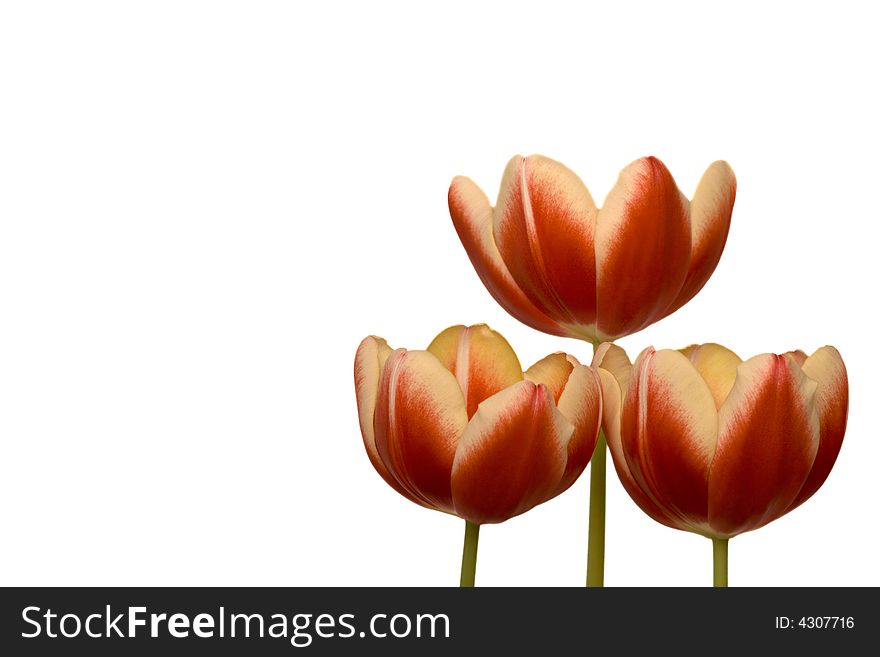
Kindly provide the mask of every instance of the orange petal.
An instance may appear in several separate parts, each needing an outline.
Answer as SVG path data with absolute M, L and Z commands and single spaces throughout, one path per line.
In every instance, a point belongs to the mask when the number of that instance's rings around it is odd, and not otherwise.
M 734 352 L 718 344 L 712 343 L 708 343 L 701 345 L 692 345 L 680 350 L 691 362 L 709 386 L 717 409 L 719 409 L 733 386 L 736 376 L 737 368 L 742 361 Z
M 459 325 L 448 328 L 442 332 L 433 340 L 428 349 L 456 378 L 466 399 L 468 418 L 472 417 L 476 411 L 478 404 L 497 392 L 523 379 L 522 369 L 516 354 L 504 337 L 484 324 L 467 327 Z
M 708 510 L 708 475 L 718 433 L 718 415 L 708 386 L 687 358 L 677 351 L 647 349 L 637 360 L 629 390 L 624 398 L 620 432 L 624 453 L 634 479 L 645 492 L 670 515 L 677 518 L 681 526 L 702 532 L 707 528 Z
M 790 355 L 802 368 L 807 359 L 806 353 L 799 349 L 786 352 L 786 355 Z
M 815 459 L 819 440 L 819 424 L 814 402 L 817 384 L 804 375 L 794 358 L 772 354 L 763 354 L 750 359 L 739 366 L 734 386 L 719 411 L 719 438 L 709 478 L 709 518 L 711 527 L 718 535 L 731 536 L 759 527 L 782 515 L 792 503 L 806 480 Z
M 375 441 L 373 423 L 380 377 L 385 363 L 392 350 L 384 339 L 374 336 L 368 336 L 361 343 L 357 349 L 354 368 L 355 387 L 360 425 L 363 440 L 369 459 L 378 473 L 392 488 L 412 501 L 421 503 L 407 492 L 388 471 L 379 457 Z
M 546 384 L 553 394 L 554 400 L 558 402 L 572 371 L 578 363 L 573 357 L 561 352 L 557 352 L 547 356 L 533 364 L 524 374 L 524 378 L 537 384 L 541 383 Z
M 628 388 L 632 373 L 633 366 L 624 349 L 610 342 L 606 342 L 599 345 L 595 350 L 592 365 L 604 369 L 614 376 L 619 386 L 621 393 L 624 394 Z
M 595 448 L 602 419 L 602 403 L 601 386 L 597 369 L 578 364 L 572 371 L 557 404 L 558 411 L 574 426 L 574 431 L 568 443 L 566 469 L 555 493 L 558 494 L 570 487 L 581 474 L 589 462 Z
M 668 170 L 657 158 L 649 157 L 635 161 L 622 171 L 599 213 L 596 229 L 596 263 L 598 272 L 597 333 L 610 340 L 633 333 L 659 319 L 679 293 L 687 275 L 691 254 L 691 231 L 686 203 Z
M 590 332 L 596 317 L 596 287 L 594 234 L 597 209 L 584 183 L 570 170 L 560 163 L 539 155 L 513 158 L 506 169 L 494 214 L 494 235 L 500 253 L 515 281 L 534 304 L 559 322 L 579 326 Z
M 679 523 L 645 493 L 632 476 L 629 466 L 624 455 L 620 433 L 621 416 L 623 393 L 617 379 L 608 371 L 604 369 L 598 370 L 602 386 L 603 408 L 603 426 L 607 444 L 617 473 L 623 487 L 638 506 L 653 519 L 665 525 L 675 528 L 679 528 Z
M 543 332 L 561 336 L 568 335 L 567 331 L 535 306 L 518 287 L 501 258 L 494 240 L 492 220 L 493 212 L 489 201 L 483 192 L 468 178 L 459 176 L 453 179 L 449 190 L 448 199 L 450 214 L 457 233 L 477 273 L 489 292 L 502 307 L 515 318 L 529 326 Z
M 456 514 L 476 524 L 497 523 L 522 513 L 552 497 L 565 471 L 568 443 L 575 428 L 556 408 L 549 388 L 527 381 L 523 381 L 498 393 L 481 404 L 477 412 L 468 424 L 457 449 L 452 470 L 452 493 Z
M 467 423 L 464 398 L 455 378 L 432 354 L 422 351 L 396 350 L 388 357 L 380 379 L 374 422 L 377 453 L 389 472 L 406 491 L 424 505 L 453 513 L 450 478 L 456 447 Z
M 803 362 L 802 367 L 804 374 L 817 383 L 815 400 L 819 423 L 820 438 L 815 460 L 806 481 L 790 508 L 798 506 L 815 493 L 825 481 L 835 462 L 841 447 L 847 423 L 848 405 L 848 379 L 846 369 L 840 354 L 834 347 L 827 346 L 818 350 Z
M 710 165 L 700 180 L 690 205 L 690 219 L 692 234 L 692 246 L 688 274 L 681 289 L 673 302 L 663 315 L 668 315 L 684 305 L 700 291 L 716 268 L 726 243 L 736 192 L 736 178 L 730 166 L 725 161 L 717 161 Z

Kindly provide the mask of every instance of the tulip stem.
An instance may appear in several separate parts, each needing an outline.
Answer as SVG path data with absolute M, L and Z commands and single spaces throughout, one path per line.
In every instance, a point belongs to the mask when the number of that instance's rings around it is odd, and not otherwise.
M 460 587 L 474 587 L 479 536 L 480 525 L 466 521 L 461 570 Z
M 728 539 L 712 538 L 713 548 L 713 587 L 728 587 Z
M 600 431 L 597 443 L 591 459 L 590 474 L 589 526 L 588 541 L 587 570 L 587 587 L 604 587 L 605 528 L 606 467 L 606 443 L 604 431 Z

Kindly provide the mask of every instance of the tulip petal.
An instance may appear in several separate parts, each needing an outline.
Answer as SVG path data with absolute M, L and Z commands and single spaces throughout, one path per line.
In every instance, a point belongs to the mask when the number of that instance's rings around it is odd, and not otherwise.
M 597 208 L 589 192 L 580 179 L 564 165 L 546 157 L 534 155 L 526 158 L 517 156 L 511 160 L 506 169 L 494 214 L 494 235 L 500 253 L 516 283 L 536 306 L 559 322 L 591 332 L 596 319 L 596 274 L 594 236 Z
M 805 483 L 790 508 L 798 506 L 814 494 L 826 480 L 838 456 L 843 440 L 847 422 L 848 404 L 848 380 L 845 366 L 839 352 L 833 347 L 827 346 L 818 350 L 803 363 L 802 371 L 811 379 L 817 382 L 815 399 L 819 422 L 820 440 L 814 463 Z
M 679 293 L 687 275 L 691 252 L 691 231 L 686 203 L 668 170 L 657 158 L 649 157 L 635 161 L 623 170 L 600 211 L 596 227 L 596 261 L 598 273 L 597 296 L 597 334 L 609 340 L 636 332 L 660 318 Z
M 604 369 L 614 376 L 619 386 L 621 393 L 621 398 L 628 388 L 632 374 L 633 366 L 624 349 L 610 342 L 604 342 L 595 349 L 592 365 Z
M 678 351 L 670 350 L 655 351 L 649 348 L 642 353 L 636 363 L 629 390 L 624 399 L 620 432 L 624 453 L 634 479 L 652 499 L 680 521 L 678 525 L 702 532 L 707 529 L 708 509 L 708 475 L 718 433 L 718 415 L 708 386 L 688 359 Z
M 470 522 L 480 524 L 501 522 L 522 513 L 552 497 L 565 470 L 568 444 L 575 427 L 556 409 L 551 391 L 545 386 L 523 381 L 498 393 L 481 404 L 477 412 L 468 424 L 457 449 L 452 469 L 452 494 L 456 513 Z
M 362 436 L 368 456 L 375 469 L 386 482 L 399 493 L 414 502 L 421 503 L 406 491 L 388 471 L 379 456 L 377 449 L 373 424 L 380 378 L 385 363 L 392 350 L 384 339 L 374 336 L 368 336 L 361 343 L 357 349 L 354 368 L 354 373 L 358 412 Z
M 739 365 L 734 386 L 719 411 L 719 438 L 709 477 L 709 522 L 715 534 L 729 537 L 761 526 L 783 514 L 795 499 L 806 480 L 815 458 L 819 439 L 819 424 L 814 401 L 817 384 L 806 376 L 793 357 L 762 353 Z
M 478 186 L 468 178 L 459 176 L 453 179 L 448 194 L 448 202 L 451 217 L 457 233 L 477 273 L 490 294 L 505 310 L 518 320 L 539 331 L 560 336 L 568 335 L 567 331 L 535 306 L 519 288 L 502 260 L 493 236 L 493 211 L 488 199 Z
M 805 352 L 799 349 L 786 352 L 786 355 L 790 355 L 802 368 L 808 358 Z
M 544 383 L 553 394 L 554 399 L 557 403 L 575 366 L 579 365 L 578 361 L 573 357 L 561 352 L 557 352 L 547 356 L 533 364 L 524 374 L 524 378 L 537 384 Z
M 442 331 L 427 348 L 456 378 L 466 399 L 468 418 L 472 417 L 476 411 L 478 404 L 497 392 L 523 379 L 522 369 L 516 354 L 504 337 L 484 324 L 469 327 L 454 326 Z
M 467 423 L 465 401 L 455 377 L 429 352 L 397 350 L 388 357 L 380 379 L 374 422 L 376 444 L 378 455 L 390 473 L 407 492 L 426 506 L 453 513 L 450 476 L 457 443 Z
M 658 522 L 667 526 L 675 528 L 679 527 L 677 520 L 672 517 L 649 497 L 636 482 L 632 475 L 623 452 L 620 430 L 623 394 L 618 381 L 611 372 L 601 367 L 598 371 L 602 386 L 603 408 L 603 426 L 607 444 L 617 473 L 623 487 L 633 500 L 645 513 Z
M 692 248 L 689 260 L 690 264 L 687 276 L 677 296 L 663 316 L 670 314 L 684 305 L 700 291 L 716 268 L 724 249 L 729 231 L 731 217 L 736 194 L 736 178 L 729 164 L 723 161 L 716 161 L 710 165 L 700 180 L 690 205 L 690 219 L 692 234 Z
M 720 408 L 735 383 L 737 368 L 742 361 L 734 352 L 718 344 L 711 343 L 700 345 L 692 345 L 680 351 L 687 357 L 708 385 L 714 399 L 716 410 Z
M 565 471 L 558 486 L 556 494 L 563 492 L 573 484 L 581 474 L 589 462 L 595 448 L 601 423 L 602 413 L 602 400 L 600 379 L 596 369 L 579 364 L 572 371 L 557 404 L 558 411 L 575 427 L 567 448 L 567 461 Z

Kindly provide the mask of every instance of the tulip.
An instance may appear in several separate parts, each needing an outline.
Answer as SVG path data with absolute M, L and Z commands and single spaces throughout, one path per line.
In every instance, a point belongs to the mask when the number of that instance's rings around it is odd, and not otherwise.
M 691 202 L 681 193 L 667 168 L 655 157 L 640 158 L 625 168 L 599 210 L 584 183 L 562 164 L 540 155 L 511 158 L 504 173 L 495 208 L 484 193 L 470 178 L 454 177 L 447 196 L 452 220 L 470 260 L 489 292 L 508 313 L 527 325 L 550 334 L 583 339 L 596 345 L 637 332 L 680 308 L 700 291 L 717 265 L 726 242 L 736 190 L 735 176 L 727 162 L 713 162 L 702 176 Z M 588 585 L 603 584 L 604 540 L 605 446 L 600 436 L 591 471 Z
M 456 515 L 467 521 L 461 585 L 473 585 L 479 525 L 502 522 L 558 495 L 572 485 L 588 463 L 595 446 L 601 421 L 601 390 L 597 371 L 562 353 L 551 354 L 523 372 L 516 354 L 502 336 L 484 325 L 450 327 L 438 335 L 425 351 L 393 349 L 383 339 L 371 335 L 361 342 L 355 358 L 355 385 L 361 430 L 368 457 L 381 477 L 402 496 L 422 506 Z
M 507 312 L 531 327 L 555 335 L 578 338 L 594 343 L 614 340 L 640 330 L 674 312 L 699 292 L 717 265 L 726 242 L 736 190 L 735 174 L 726 162 L 716 161 L 705 172 L 690 203 L 679 190 L 668 169 L 655 157 L 640 158 L 623 170 L 600 211 L 582 181 L 562 164 L 540 155 L 515 157 L 507 164 L 494 210 L 485 194 L 470 179 L 460 176 L 453 179 L 448 196 L 451 218 L 472 263 L 489 292 Z
M 599 367 L 604 399 L 603 425 L 615 467 L 625 490 L 643 511 L 662 524 L 712 538 L 716 586 L 727 586 L 727 545 L 730 538 L 763 526 L 794 509 L 814 494 L 827 478 L 841 448 L 847 420 L 848 384 L 845 366 L 835 347 L 822 347 L 808 357 L 802 351 L 758 355 L 744 362 L 733 352 L 717 344 L 694 345 L 678 351 L 645 349 L 631 366 L 623 349 L 607 343 L 598 349 L 593 364 Z

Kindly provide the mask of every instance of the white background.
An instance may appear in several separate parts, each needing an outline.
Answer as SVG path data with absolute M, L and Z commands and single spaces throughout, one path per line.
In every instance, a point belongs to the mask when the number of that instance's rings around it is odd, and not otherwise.
M 727 159 L 737 172 L 739 188 L 728 246 L 710 283 L 685 309 L 620 343 L 634 356 L 643 346 L 678 347 L 694 342 L 719 341 L 743 355 L 836 344 L 850 369 L 850 426 L 835 470 L 817 496 L 787 517 L 730 543 L 731 585 L 879 585 L 877 552 L 878 382 L 877 323 L 878 128 L 876 21 L 856 3 L 500 3 L 446 2 L 422 3 L 8 3 L 0 15 L 0 583 L 24 585 L 457 585 L 463 521 L 410 504 L 384 484 L 367 461 L 359 434 L 352 379 L 354 348 L 370 332 L 397 346 L 422 349 L 447 324 L 487 322 L 507 336 L 526 365 L 560 348 L 588 361 L 590 345 L 537 333 L 507 316 L 480 284 L 449 221 L 445 195 L 453 174 L 468 174 L 495 198 L 505 162 L 514 154 L 544 153 L 571 166 L 601 202 L 624 164 L 651 153 L 664 161 L 688 196 L 711 160 Z M 481 532 L 478 585 L 580 585 L 584 579 L 588 476 L 565 494 L 523 516 Z M 633 505 L 609 469 L 607 585 L 706 585 L 712 580 L 709 541 L 657 525 Z

